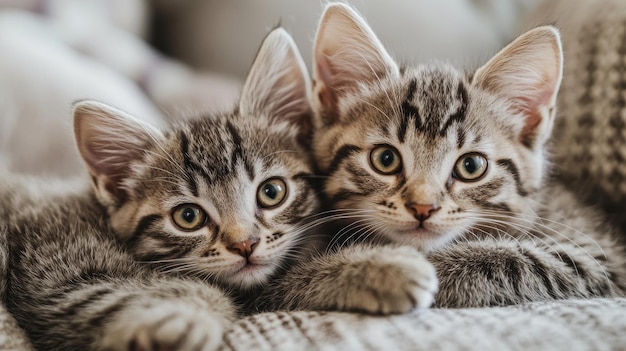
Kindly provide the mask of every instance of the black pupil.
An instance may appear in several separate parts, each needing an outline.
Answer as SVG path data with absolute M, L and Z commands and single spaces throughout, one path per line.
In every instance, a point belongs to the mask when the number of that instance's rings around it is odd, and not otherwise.
M 463 164 L 466 171 L 471 174 L 475 173 L 477 169 L 477 164 L 476 160 L 472 157 L 469 157 L 464 160 Z
M 382 152 L 380 156 L 380 161 L 381 163 L 384 167 L 388 167 L 392 165 L 394 161 L 395 156 L 393 152 L 390 150 L 386 150 Z
M 193 210 L 195 209 L 190 208 L 186 208 L 182 213 L 182 218 L 188 223 L 193 223 L 196 217 L 196 211 Z
M 278 191 L 274 185 L 270 184 L 266 184 L 263 190 L 264 194 L 269 198 L 272 199 L 276 199 L 278 192 Z

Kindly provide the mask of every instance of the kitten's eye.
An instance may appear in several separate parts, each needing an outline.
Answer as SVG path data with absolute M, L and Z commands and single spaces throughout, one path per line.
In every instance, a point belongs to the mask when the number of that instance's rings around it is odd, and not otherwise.
M 275 207 L 281 204 L 286 197 L 287 192 L 287 188 L 286 184 L 282 179 L 276 178 L 270 178 L 261 184 L 258 190 L 257 195 L 257 200 L 260 207 L 266 208 L 270 208 Z
M 479 180 L 486 172 L 488 166 L 488 162 L 485 156 L 477 153 L 472 153 L 461 156 L 457 161 L 455 167 L 453 171 L 453 177 L 454 177 L 460 180 L 470 182 Z
M 393 174 L 398 173 L 401 169 L 402 164 L 400 156 L 396 149 L 388 145 L 382 145 L 374 148 L 371 152 L 370 157 L 370 161 L 373 168 L 378 172 L 385 175 L 389 175 Z
M 206 214 L 199 206 L 192 204 L 183 204 L 175 208 L 172 213 L 172 219 L 177 226 L 181 229 L 185 231 L 194 231 L 202 227 L 206 224 L 208 216 Z

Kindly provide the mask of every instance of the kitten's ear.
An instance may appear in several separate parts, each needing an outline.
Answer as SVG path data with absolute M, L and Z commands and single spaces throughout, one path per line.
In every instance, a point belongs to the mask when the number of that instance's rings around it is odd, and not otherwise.
M 347 5 L 340 3 L 334 3 L 327 6 L 323 14 L 318 27 L 314 47 L 314 67 L 313 71 L 314 83 L 314 100 L 315 106 L 328 123 L 339 117 L 339 109 L 338 102 L 344 93 L 358 90 L 360 84 L 373 82 L 388 76 L 396 77 L 400 75 L 398 67 L 369 26 L 357 12 Z
M 510 101 L 513 112 L 524 117 L 524 126 L 521 132 L 520 141 L 525 145 L 532 148 L 543 145 L 550 135 L 554 119 L 556 100 L 562 77 L 563 61 L 561 43 L 558 30 L 550 26 L 542 26 L 529 31 L 519 37 L 493 57 L 489 62 L 475 72 L 474 83 L 480 87 Z
M 264 114 L 271 118 L 290 121 L 300 128 L 301 134 L 306 135 L 310 134 L 312 111 L 310 101 L 310 81 L 305 64 L 291 36 L 283 28 L 278 28 L 270 32 L 264 40 L 252 66 L 243 88 L 239 106 L 242 115 L 253 114 Z
M 79 152 L 86 164 L 92 179 L 97 196 L 104 205 L 114 205 L 123 203 L 127 196 L 124 181 L 132 172 L 132 164 L 144 157 L 146 148 L 152 143 L 158 142 L 163 136 L 160 131 L 119 110 L 105 104 L 93 101 L 79 101 L 73 105 L 75 139 Z

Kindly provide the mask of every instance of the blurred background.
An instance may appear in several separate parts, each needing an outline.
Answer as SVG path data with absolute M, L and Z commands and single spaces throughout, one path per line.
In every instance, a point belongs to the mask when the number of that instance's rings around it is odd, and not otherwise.
M 268 31 L 279 24 L 292 33 L 309 67 L 315 29 L 325 1 L 314 0 L 40 0 L 0 0 L 0 166 L 16 172 L 65 176 L 80 174 L 84 170 L 75 150 L 71 122 L 71 103 L 81 99 L 95 99 L 111 104 L 153 124 L 161 125 L 175 119 L 231 108 L 237 99 L 239 89 L 261 41 Z M 452 61 L 470 69 L 475 68 L 528 26 L 528 19 L 541 0 L 354 0 L 351 4 L 365 17 L 386 47 L 399 62 L 417 63 L 440 59 Z
M 244 77 L 257 47 L 268 30 L 279 24 L 286 28 L 294 37 L 307 63 L 310 64 L 311 50 L 317 23 L 322 12 L 324 1 L 316 0 L 259 0 L 203 1 L 185 0 L 181 1 L 161 0 L 157 2 L 157 45 L 174 56 L 179 57 L 197 67 L 216 70 Z M 414 63 L 436 58 L 456 60 L 490 55 L 517 32 L 520 23 L 537 4 L 537 0 L 353 0 L 348 2 L 363 15 L 393 56 Z

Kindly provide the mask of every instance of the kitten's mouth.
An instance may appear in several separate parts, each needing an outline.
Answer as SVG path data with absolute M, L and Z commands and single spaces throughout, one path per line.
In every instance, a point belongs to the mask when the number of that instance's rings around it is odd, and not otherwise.
M 421 227 L 415 227 L 412 229 L 410 229 L 403 231 L 404 236 L 405 235 L 409 235 L 413 237 L 419 238 L 421 240 L 429 240 L 438 238 L 438 235 L 434 232 L 425 228 Z
M 236 272 L 240 273 L 244 273 L 254 271 L 260 268 L 262 266 L 255 264 L 253 264 L 249 262 L 247 262 Z
M 241 266 L 241 269 L 252 269 L 263 266 L 257 263 L 254 263 L 249 260 L 246 260 L 246 264 L 245 262 L 242 268 Z
M 419 225 L 420 226 L 415 227 L 409 231 L 413 232 L 411 233 L 420 234 L 431 234 L 431 232 L 423 226 Z
M 428 223 L 423 222 L 412 222 L 404 224 L 400 227 L 398 231 L 405 234 L 418 235 L 418 236 L 427 238 L 430 237 L 435 237 L 437 236 L 436 232 L 431 229 Z
M 241 273 L 250 272 L 261 269 L 267 266 L 267 264 L 262 264 L 264 263 L 259 262 L 253 258 L 247 257 L 239 269 L 237 269 L 237 273 Z

